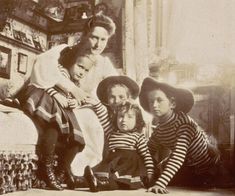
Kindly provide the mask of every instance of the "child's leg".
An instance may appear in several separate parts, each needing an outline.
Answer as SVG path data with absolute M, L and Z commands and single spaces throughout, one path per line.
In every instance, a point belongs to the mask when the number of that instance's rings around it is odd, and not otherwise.
M 40 141 L 41 162 L 43 167 L 43 175 L 46 181 L 49 188 L 56 190 L 63 190 L 63 189 L 59 183 L 57 182 L 56 177 L 54 171 L 54 161 L 55 149 L 58 138 L 58 130 L 53 126 L 49 126 L 42 120 L 38 121 L 40 122 L 42 128 L 43 133 L 41 134 Z
M 79 153 L 82 149 L 82 148 L 79 143 L 72 142 L 72 143 L 65 147 L 63 151 L 61 153 L 59 157 L 58 164 L 58 174 L 59 178 L 63 178 L 69 189 L 73 189 L 78 187 L 78 185 L 76 185 L 76 180 L 74 175 L 72 174 L 71 169 L 71 163 L 78 152 Z

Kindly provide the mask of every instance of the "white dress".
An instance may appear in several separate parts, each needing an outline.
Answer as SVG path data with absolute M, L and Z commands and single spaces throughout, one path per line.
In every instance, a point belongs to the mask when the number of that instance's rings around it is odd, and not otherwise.
M 71 169 L 74 175 L 80 176 L 84 174 L 84 169 L 88 164 L 92 167 L 96 165 L 101 161 L 103 156 L 104 140 L 104 132 L 102 127 L 96 115 L 93 110 L 89 109 L 80 109 L 74 111 L 77 118 L 79 124 L 83 132 L 84 139 L 86 144 L 84 150 L 80 153 L 77 154 L 73 161 L 71 165 Z M 83 90 L 96 96 L 96 89 L 100 81 L 109 76 L 114 75 L 118 75 L 117 71 L 113 67 L 112 63 L 107 57 L 99 56 L 97 60 L 97 64 L 89 70 L 89 73 L 80 81 L 81 87 Z
M 94 111 L 90 108 L 82 108 L 78 109 L 74 109 L 74 112 L 81 128 L 82 129 L 85 142 L 85 147 L 83 151 L 77 154 L 71 165 L 71 169 L 74 175 L 78 175 L 79 176 L 83 175 L 83 172 L 86 165 L 94 166 L 99 163 L 102 159 L 103 150 L 104 144 L 104 132 L 102 127 Z M 62 81 L 68 85 L 72 82 L 68 79 L 67 79 L 60 75 L 60 71 L 57 69 L 58 65 L 58 60 L 60 52 L 68 45 L 64 44 L 55 47 L 39 55 L 36 59 L 32 72 L 30 82 L 34 85 L 41 88 L 48 88 L 54 86 L 58 80 Z M 100 81 L 109 76 L 114 75 L 118 75 L 111 62 L 108 57 L 104 57 L 100 55 L 97 58 L 97 62 L 95 66 L 90 69 L 87 75 L 80 81 L 82 89 L 91 94 L 96 95 L 96 89 Z

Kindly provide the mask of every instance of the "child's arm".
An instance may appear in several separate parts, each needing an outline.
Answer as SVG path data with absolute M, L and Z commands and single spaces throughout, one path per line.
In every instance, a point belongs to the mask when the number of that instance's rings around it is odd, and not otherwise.
M 153 161 L 148 148 L 147 146 L 147 142 L 144 135 L 142 134 L 141 133 L 139 139 L 138 137 L 137 146 L 137 150 L 141 156 L 142 156 L 144 160 L 144 164 L 146 168 L 147 172 L 147 174 L 152 174 L 153 176 L 154 172 L 154 166 Z
M 149 188 L 149 191 L 157 193 L 166 190 L 166 187 L 168 184 L 184 163 L 186 157 L 187 151 L 191 143 L 194 136 L 194 133 L 190 125 L 184 125 L 179 128 L 179 129 L 177 133 L 177 139 L 175 145 L 163 171 L 153 187 Z
M 105 106 L 100 102 L 96 103 L 98 104 L 93 105 L 93 109 L 97 116 L 104 130 L 105 137 L 106 137 L 107 139 L 110 134 L 114 129 L 112 122 L 110 117 L 106 106 Z
M 61 104 L 61 107 L 66 108 L 69 106 L 68 103 L 68 99 L 64 96 L 59 93 L 56 89 L 52 87 L 52 88 L 45 89 L 46 92 L 59 103 L 60 106 Z
M 153 136 L 154 132 L 151 137 L 149 139 L 147 143 L 148 147 L 149 150 L 154 162 L 154 165 L 157 165 L 160 160 L 158 159 L 160 159 L 159 156 L 161 148 L 161 145 L 158 143 L 161 143 L 157 140 L 158 138 L 159 137 L 155 137 Z

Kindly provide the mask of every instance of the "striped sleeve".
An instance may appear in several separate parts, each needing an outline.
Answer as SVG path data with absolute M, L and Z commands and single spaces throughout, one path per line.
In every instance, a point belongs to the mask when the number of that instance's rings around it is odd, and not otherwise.
M 153 161 L 148 148 L 147 145 L 147 143 L 144 135 L 142 134 L 141 133 L 139 139 L 138 137 L 137 145 L 137 149 L 141 156 L 143 157 L 145 166 L 148 174 L 153 174 L 154 172 L 154 166 Z
M 99 103 L 93 106 L 93 109 L 97 116 L 103 128 L 104 132 L 106 138 L 108 138 L 110 134 L 114 129 L 114 128 L 111 122 L 111 117 L 110 119 L 109 114 L 107 109 L 100 101 Z
M 158 179 L 155 183 L 157 185 L 161 187 L 165 188 L 184 163 L 188 149 L 193 137 L 194 133 L 191 126 L 188 124 L 183 124 L 178 130 L 177 134 L 177 138 L 176 143 L 174 149 L 171 154 L 162 173 Z
M 48 93 L 51 97 L 58 93 L 58 91 L 53 87 L 45 89 L 46 93 Z

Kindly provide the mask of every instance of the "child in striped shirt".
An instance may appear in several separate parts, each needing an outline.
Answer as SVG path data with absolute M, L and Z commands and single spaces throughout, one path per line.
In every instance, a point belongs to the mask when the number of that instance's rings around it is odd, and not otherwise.
M 150 182 L 153 177 L 153 162 L 150 153 L 148 149 L 146 140 L 144 136 L 141 132 L 145 124 L 142 115 L 140 108 L 136 104 L 132 104 L 128 101 L 121 105 L 117 106 L 115 110 L 115 114 L 113 117 L 113 123 L 116 130 L 109 133 L 108 138 L 108 143 L 109 151 L 107 157 L 105 157 L 103 161 L 92 169 L 88 165 L 85 169 L 84 175 L 88 182 L 91 191 L 94 192 L 101 190 L 129 189 L 137 189 L 143 187 L 142 181 L 142 177 L 146 175 Z
M 149 149 L 153 157 L 162 147 L 170 149 L 170 154 L 164 161 L 160 162 L 162 160 L 157 160 L 162 167 L 162 170 L 156 181 L 154 186 L 150 187 L 148 191 L 156 193 L 168 193 L 166 188 L 171 179 L 176 180 L 180 173 L 184 179 L 180 183 L 188 182 L 193 179 L 195 180 L 194 185 L 202 185 L 211 176 L 219 162 L 219 154 L 217 149 L 209 141 L 205 133 L 191 117 L 187 114 L 191 109 L 194 103 L 193 95 L 189 90 L 176 88 L 165 83 L 159 82 L 151 78 L 146 78 L 142 84 L 140 95 L 140 104 L 145 110 L 153 115 L 153 122 L 159 122 L 154 125 L 153 132 L 148 142 Z M 192 178 L 188 179 L 187 180 L 187 176 Z

